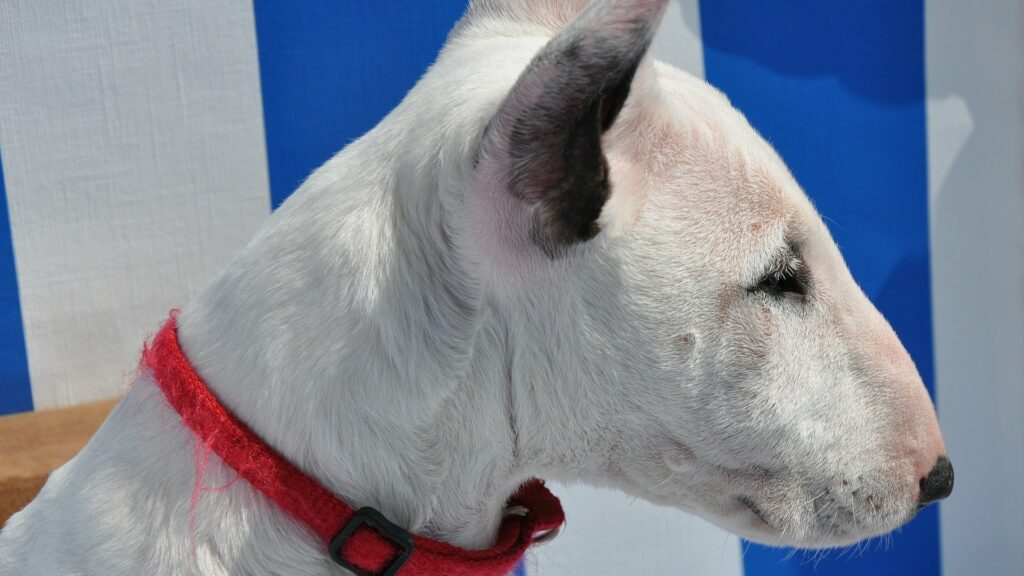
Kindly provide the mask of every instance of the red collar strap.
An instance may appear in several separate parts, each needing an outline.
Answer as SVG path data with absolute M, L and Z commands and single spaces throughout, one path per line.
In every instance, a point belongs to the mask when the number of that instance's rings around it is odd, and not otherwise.
M 143 352 L 143 364 L 150 369 L 156 382 L 188 428 L 229 466 L 253 486 L 294 518 L 309 527 L 323 542 L 325 549 L 337 563 L 357 574 L 378 576 L 439 574 L 448 576 L 507 575 L 530 545 L 559 530 L 564 522 L 564 515 L 558 500 L 537 479 L 524 484 L 511 500 L 494 547 L 484 550 L 465 550 L 446 543 L 413 535 L 393 524 L 371 507 L 356 511 L 278 454 L 221 404 L 196 373 L 180 348 L 177 337 L 176 314 L 172 313 L 170 319 Z

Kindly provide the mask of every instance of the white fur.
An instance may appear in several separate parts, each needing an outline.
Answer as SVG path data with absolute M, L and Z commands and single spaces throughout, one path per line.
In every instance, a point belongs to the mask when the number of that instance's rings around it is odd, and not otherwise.
M 932 408 L 914 366 L 892 331 L 854 282 L 824 225 L 777 155 L 718 92 L 699 80 L 648 59 L 642 64 L 623 112 L 603 141 L 614 184 L 598 236 L 554 260 L 519 237 L 517 205 L 472 163 L 483 129 L 531 58 L 585 1 L 478 1 L 450 39 L 435 65 L 389 117 L 314 173 L 205 293 L 180 314 L 181 341 L 188 357 L 224 403 L 280 452 L 354 506 L 372 505 L 409 530 L 468 547 L 490 546 L 507 496 L 529 476 L 607 486 L 694 513 L 754 540 L 809 546 L 839 545 L 891 530 L 912 515 L 920 478 L 944 451 Z M 338 574 L 319 542 L 196 444 L 144 372 L 92 441 L 74 460 L 54 473 L 39 497 L 0 533 L 0 574 Z M 806 305 L 747 291 L 787 240 L 801 240 L 815 291 Z M 759 520 L 740 499 L 756 503 L 771 524 Z M 193 507 L 197 465 L 208 458 Z

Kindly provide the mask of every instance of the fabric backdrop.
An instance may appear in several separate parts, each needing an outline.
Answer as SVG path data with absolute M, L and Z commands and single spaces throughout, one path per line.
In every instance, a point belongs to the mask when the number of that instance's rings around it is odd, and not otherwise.
M 828 553 L 774 550 L 742 542 L 694 517 L 585 487 L 555 487 L 566 502 L 570 527 L 556 543 L 537 551 L 522 570 L 543 575 L 593 574 L 786 575 L 823 574 L 1019 575 L 1024 572 L 1016 550 L 1024 538 L 1024 502 L 1016 485 L 1024 475 L 1024 95 L 1024 10 L 1019 0 L 792 0 L 675 0 L 654 48 L 659 57 L 702 77 L 724 91 L 781 153 L 828 222 L 854 274 L 903 339 L 935 398 L 957 476 L 955 495 L 891 537 Z M 158 326 L 170 307 L 186 302 L 212 278 L 310 171 L 372 126 L 399 101 L 435 56 L 466 0 L 399 1 L 83 0 L 64 2 L 0 1 L 0 413 L 50 408 L 124 393 L 144 337 Z

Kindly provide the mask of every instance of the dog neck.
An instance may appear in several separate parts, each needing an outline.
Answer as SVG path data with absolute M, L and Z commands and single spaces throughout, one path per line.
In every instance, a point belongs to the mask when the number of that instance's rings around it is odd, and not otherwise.
M 530 476 L 552 477 L 567 464 L 554 439 L 588 431 L 552 421 L 535 387 L 540 379 L 571 383 L 568 366 L 581 364 L 567 349 L 555 359 L 539 343 L 554 338 L 570 348 L 578 326 L 517 320 L 483 297 L 482 276 L 455 246 L 465 241 L 446 219 L 459 201 L 446 203 L 445 194 L 461 187 L 458 161 L 472 162 L 468 140 L 438 131 L 438 124 L 421 122 L 459 103 L 417 97 L 417 92 L 460 94 L 429 74 L 397 109 L 375 129 L 325 164 L 283 205 L 225 272 L 179 318 L 180 344 L 195 368 L 225 405 L 282 455 L 354 507 L 373 506 L 405 529 L 471 549 L 492 544 L 508 497 Z M 504 80 L 437 75 L 449 83 L 477 82 L 495 93 L 493 106 L 544 39 L 535 37 L 520 49 L 522 63 L 508 62 Z M 444 128 L 457 134 L 478 133 L 490 112 L 485 104 L 482 111 L 466 110 Z M 568 310 L 569 303 L 548 303 L 554 309 Z
M 180 342 L 185 353 L 220 401 L 279 453 L 355 508 L 370 505 L 407 530 L 469 548 L 483 548 L 492 544 L 507 499 L 531 472 L 517 457 L 516 420 L 504 365 L 510 343 L 484 315 L 473 287 L 462 284 L 436 249 L 424 222 L 403 221 L 393 206 L 367 215 L 374 195 L 395 193 L 380 187 L 385 175 L 371 182 L 342 156 L 317 173 L 273 219 L 217 281 L 179 316 Z M 359 154 L 360 144 L 346 154 Z

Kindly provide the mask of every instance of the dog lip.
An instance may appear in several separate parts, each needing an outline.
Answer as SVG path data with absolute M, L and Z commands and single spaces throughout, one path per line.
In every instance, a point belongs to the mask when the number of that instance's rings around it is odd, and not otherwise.
M 739 496 L 738 501 L 742 504 L 760 520 L 765 524 L 771 528 L 772 524 L 766 517 L 763 511 L 747 496 Z

